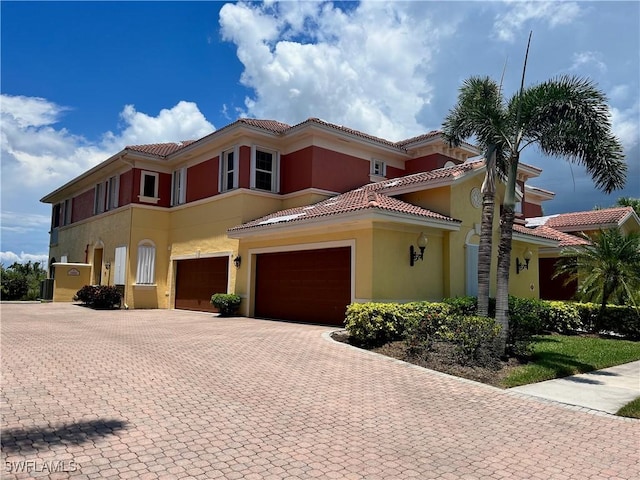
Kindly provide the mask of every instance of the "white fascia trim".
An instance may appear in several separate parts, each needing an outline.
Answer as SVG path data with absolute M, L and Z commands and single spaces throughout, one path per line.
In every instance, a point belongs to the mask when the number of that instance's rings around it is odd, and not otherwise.
M 366 210 L 333 216 L 323 217 L 294 222 L 284 222 L 280 224 L 273 224 L 256 227 L 241 231 L 227 232 L 227 237 L 238 239 L 272 235 L 324 227 L 332 227 L 333 231 L 337 227 L 344 226 L 347 231 L 354 222 L 389 222 L 430 227 L 443 230 L 452 231 L 460 231 L 460 224 L 436 219 L 432 219 L 394 212 L 376 211 Z
M 330 197 L 337 196 L 341 194 L 338 192 L 320 189 L 312 187 L 286 194 L 278 195 L 277 194 L 278 198 L 287 199 L 294 198 L 305 195 L 310 194 L 315 194 L 324 195 Z
M 90 267 L 93 265 L 92 264 L 80 262 L 55 262 L 50 265 L 57 266 L 83 266 Z
M 189 260 L 205 258 L 224 257 L 231 257 L 234 252 L 227 250 L 224 251 L 214 252 L 198 252 L 190 254 L 173 255 L 169 256 L 171 261 L 185 260 Z
M 538 237 L 531 235 L 523 234 L 519 232 L 513 232 L 512 239 L 515 240 L 535 245 L 549 247 L 557 247 L 559 242 L 558 240 L 546 239 Z
M 517 173 L 519 174 L 523 174 L 527 176 L 527 178 L 532 178 L 539 177 L 539 176 L 542 172 L 542 170 L 538 168 L 533 166 L 520 163 L 518 165 Z

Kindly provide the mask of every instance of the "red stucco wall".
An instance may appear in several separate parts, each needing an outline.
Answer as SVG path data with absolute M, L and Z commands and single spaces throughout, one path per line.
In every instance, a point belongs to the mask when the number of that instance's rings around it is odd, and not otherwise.
M 218 187 L 219 177 L 218 173 L 219 163 L 219 156 L 193 166 L 187 169 L 187 178 L 186 183 L 187 187 L 186 198 L 186 202 L 191 202 L 219 194 Z

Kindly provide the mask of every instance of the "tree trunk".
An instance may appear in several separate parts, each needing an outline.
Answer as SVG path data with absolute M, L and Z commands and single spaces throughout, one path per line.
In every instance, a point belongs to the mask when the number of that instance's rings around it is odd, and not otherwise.
M 489 317 L 490 277 L 492 254 L 492 228 L 495 204 L 495 193 L 488 193 L 483 195 L 483 205 L 481 231 L 479 247 L 478 262 L 478 293 L 477 314 L 480 316 Z
M 518 161 L 518 157 L 511 157 L 501 217 L 500 238 L 498 253 L 497 280 L 496 307 L 496 322 L 501 326 L 500 343 L 500 347 L 505 354 L 509 330 L 509 320 L 508 307 L 509 285 L 513 227 L 515 215 L 515 190 L 517 174 Z

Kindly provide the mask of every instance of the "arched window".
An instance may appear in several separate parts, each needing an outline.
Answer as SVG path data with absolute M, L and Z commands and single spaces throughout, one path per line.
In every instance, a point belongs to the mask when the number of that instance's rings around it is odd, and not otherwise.
M 139 284 L 145 284 L 150 285 L 155 284 L 155 264 L 156 248 L 154 243 L 149 240 L 143 240 L 138 245 L 138 257 L 136 283 Z

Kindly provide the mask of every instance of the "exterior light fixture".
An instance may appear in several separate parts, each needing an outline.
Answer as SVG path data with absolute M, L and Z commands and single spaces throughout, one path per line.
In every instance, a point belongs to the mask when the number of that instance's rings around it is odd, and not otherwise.
M 428 242 L 427 238 L 423 232 L 421 232 L 417 239 L 417 243 L 419 250 L 419 254 L 415 249 L 413 245 L 410 246 L 410 266 L 414 266 L 415 262 L 418 260 L 423 260 L 424 252 Z
M 105 264 L 105 268 L 108 270 L 110 270 L 111 266 L 111 262 L 107 261 Z
M 518 275 L 521 271 L 529 268 L 529 263 L 533 255 L 530 249 L 526 249 L 526 250 L 523 257 L 525 261 L 521 262 L 519 258 L 516 258 L 516 272 Z
M 238 255 L 233 261 L 234 264 L 236 268 L 240 268 L 241 264 L 241 256 Z

